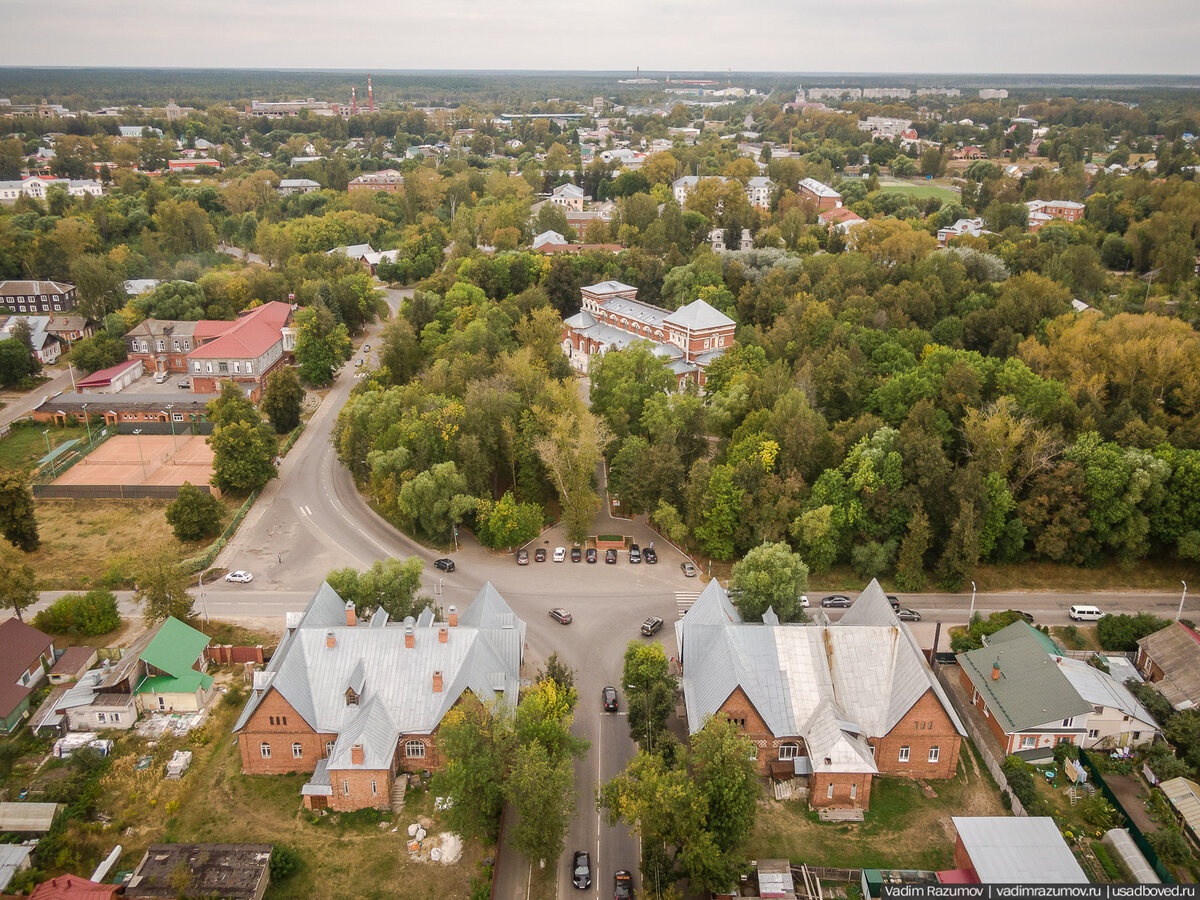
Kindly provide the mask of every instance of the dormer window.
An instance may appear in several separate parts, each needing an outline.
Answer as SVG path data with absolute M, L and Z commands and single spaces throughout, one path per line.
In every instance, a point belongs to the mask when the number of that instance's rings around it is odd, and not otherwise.
M 359 700 L 359 695 L 352 687 L 346 690 L 345 698 L 346 706 L 358 706 Z

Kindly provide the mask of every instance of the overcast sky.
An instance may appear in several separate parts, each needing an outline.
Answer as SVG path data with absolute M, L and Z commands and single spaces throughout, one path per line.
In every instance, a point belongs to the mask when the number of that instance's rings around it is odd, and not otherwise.
M 6 65 L 391 69 L 458 69 L 685 70 L 1014 73 L 1196 74 L 1200 66 L 1200 15 L 1196 0 L 899 0 L 602 0 L 585 4 L 533 0 L 181 0 L 0 0 L 0 32 L 9 35 L 1 62 Z

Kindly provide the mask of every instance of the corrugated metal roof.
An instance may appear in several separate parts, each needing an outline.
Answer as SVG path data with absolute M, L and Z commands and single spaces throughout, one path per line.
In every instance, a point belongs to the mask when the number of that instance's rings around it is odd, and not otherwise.
M 388 769 L 393 762 L 400 732 L 389 716 L 383 703 L 377 696 L 356 709 L 357 714 L 340 732 L 328 761 L 328 767 L 333 770 L 354 769 Z M 361 746 L 363 753 L 363 763 L 355 764 L 352 760 L 352 751 L 355 746 Z
M 16 844 L 0 844 L 0 890 L 5 890 L 16 873 L 25 866 L 33 850 L 33 846 Z
M 148 664 L 178 678 L 195 672 L 193 666 L 210 642 L 209 637 L 179 620 L 170 616 L 163 623 L 153 638 L 141 653 L 141 659 Z
M 0 802 L 0 832 L 47 832 L 51 826 L 54 817 L 60 805 L 55 803 Z
M 1200 635 L 1180 622 L 1175 622 L 1163 629 L 1139 640 L 1139 647 L 1165 675 L 1155 685 L 1176 709 L 1185 709 L 1200 703 Z
M 981 883 L 1029 884 L 1085 884 L 1089 881 L 1052 819 L 1048 817 L 951 817 Z
M 1168 799 L 1183 818 L 1188 827 L 1192 830 L 1193 834 L 1200 835 L 1200 784 L 1183 777 L 1178 777 L 1162 782 L 1159 786 Z
M 1060 669 L 1084 700 L 1094 705 L 1117 709 L 1149 726 L 1156 726 L 1156 722 L 1151 713 L 1117 679 L 1082 660 L 1055 656 L 1054 658 Z M 1128 730 L 1145 730 L 1132 727 Z
M 958 662 L 986 703 L 1005 733 L 1014 733 L 1092 713 L 1092 705 L 1083 698 L 1047 653 L 1024 620 L 1013 623 L 998 633 L 1004 635 L 1001 641 L 958 655 Z M 992 679 L 994 664 L 999 664 L 1000 676 Z

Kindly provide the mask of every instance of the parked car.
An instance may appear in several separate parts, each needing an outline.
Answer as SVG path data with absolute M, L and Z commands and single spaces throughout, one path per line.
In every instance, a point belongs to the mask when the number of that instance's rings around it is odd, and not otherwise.
M 681 570 L 686 577 L 695 577 L 697 573 L 695 566 L 690 562 L 686 561 L 681 564 Z
M 644 621 L 641 626 L 641 633 L 645 636 L 653 636 L 662 628 L 664 621 L 661 617 L 651 616 Z
M 614 712 L 618 710 L 619 704 L 616 688 L 612 686 L 605 686 L 602 692 L 602 698 L 604 710 L 608 712 Z
M 887 594 L 886 597 L 892 607 L 893 611 L 899 611 L 900 607 L 900 603 L 899 598 L 894 595 Z
M 364 344 L 362 348 L 362 352 L 365 353 L 370 352 L 371 348 L 372 347 L 368 344 Z
M 641 552 L 637 543 L 632 543 L 629 552 L 629 562 L 632 564 L 637 564 L 641 563 Z
M 644 562 L 648 564 L 656 564 L 658 560 L 656 552 L 652 545 L 645 548 L 642 554 Z
M 448 573 L 454 572 L 456 567 L 454 561 L 448 558 L 439 558 L 434 561 L 434 567 Z
M 846 608 L 850 606 L 852 602 L 847 596 L 839 594 L 825 596 L 821 602 L 822 607 L 829 608 Z
M 802 594 L 800 598 L 800 606 L 803 608 L 808 608 L 810 604 L 809 597 L 808 599 L 807 595 Z
M 617 550 L 610 548 L 606 550 L 605 559 L 606 564 L 616 564 L 617 560 Z
M 520 549 L 517 554 L 517 565 L 528 565 L 529 561 L 529 552 L 525 549 Z
M 921 614 L 915 610 L 907 608 L 902 608 L 896 611 L 897 618 L 902 621 L 921 622 Z
M 546 559 L 546 552 L 544 548 L 537 548 L 535 551 L 534 558 L 536 562 L 544 562 Z
M 557 563 L 564 562 L 566 557 L 566 548 L 561 546 L 555 548 L 553 552 L 553 561 Z
M 589 564 L 595 564 L 597 561 L 597 552 L 595 548 L 587 548 L 585 556 L 586 562 Z
M 570 612 L 565 609 L 560 607 L 556 607 L 549 610 L 550 617 L 561 624 L 566 625 L 571 623 L 573 618 Z
M 572 547 L 570 551 L 570 558 L 573 563 L 577 563 L 581 561 L 582 557 L 582 552 L 580 547 Z
M 355 367 L 361 367 L 364 363 L 365 360 L 362 358 L 358 358 L 360 359 L 356 359 L 355 364 L 354 362 Z
M 588 889 L 592 881 L 589 855 L 587 851 L 579 850 L 574 853 L 573 858 L 573 885 L 578 889 Z
M 159 372 L 155 374 L 154 378 L 155 384 L 162 384 L 166 382 L 169 378 L 169 373 L 164 371 L 165 372 Z
M 246 571 L 240 570 L 228 573 L 225 577 L 225 581 L 237 583 L 247 583 L 251 582 L 253 577 L 251 573 Z
M 1020 610 L 1016 610 L 1010 609 L 1008 612 L 1017 614 L 1028 622 L 1032 624 L 1034 621 L 1034 616 L 1027 612 Z
M 180 379 L 177 383 L 177 387 L 180 389 L 185 389 L 185 390 L 190 388 L 190 381 L 187 379 Z
M 617 870 L 614 876 L 614 900 L 629 900 L 632 896 L 632 874 L 627 870 Z

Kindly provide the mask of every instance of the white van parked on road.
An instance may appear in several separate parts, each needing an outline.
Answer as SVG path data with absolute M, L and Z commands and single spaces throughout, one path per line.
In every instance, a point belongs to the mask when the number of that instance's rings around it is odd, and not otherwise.
M 1069 616 L 1072 620 L 1079 621 L 1094 621 L 1099 619 L 1103 616 L 1102 612 L 1097 606 L 1077 604 L 1070 607 L 1069 612 Z

